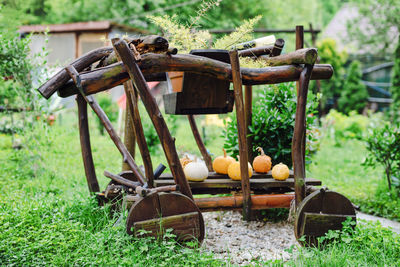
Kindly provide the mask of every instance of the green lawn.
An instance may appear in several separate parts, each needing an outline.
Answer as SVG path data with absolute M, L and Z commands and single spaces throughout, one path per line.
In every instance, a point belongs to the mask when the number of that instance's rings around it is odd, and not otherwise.
M 182 248 L 173 241 L 142 239 L 135 239 L 125 234 L 125 225 L 114 225 L 115 219 L 110 217 L 107 207 L 98 207 L 95 200 L 89 196 L 81 158 L 75 110 L 52 127 L 45 127 L 39 123 L 21 139 L 25 140 L 26 148 L 18 151 L 11 149 L 11 139 L 9 135 L 0 134 L 0 201 L 0 265 L 19 265 L 40 266 L 47 265 L 154 266 L 174 265 L 187 266 L 218 266 L 226 264 L 199 249 Z M 399 265 L 399 237 L 388 233 L 378 226 L 358 226 L 354 242 L 343 242 L 323 250 L 304 249 L 293 255 L 293 260 L 285 263 L 281 261 L 257 264 L 266 265 L 312 266 L 317 265 L 369 265 Z M 346 195 L 358 204 L 369 199 L 374 200 L 375 189 L 380 183 L 379 170 L 365 171 L 360 165 L 364 153 L 361 143 L 349 142 L 341 148 L 335 147 L 326 139 L 321 146 L 321 150 L 314 158 L 315 162 L 309 169 L 313 177 L 322 179 L 325 185 Z M 121 158 L 117 150 L 107 136 L 100 136 L 91 119 L 93 153 L 97 173 L 102 189 L 109 180 L 101 175 L 104 170 L 119 172 L 121 165 Z M 199 153 L 186 121 L 178 119 L 177 146 L 180 152 Z M 223 140 L 219 137 L 221 129 L 216 127 L 208 127 L 208 147 L 212 153 L 218 155 Z M 158 148 L 153 156 L 153 164 L 166 163 L 162 150 Z

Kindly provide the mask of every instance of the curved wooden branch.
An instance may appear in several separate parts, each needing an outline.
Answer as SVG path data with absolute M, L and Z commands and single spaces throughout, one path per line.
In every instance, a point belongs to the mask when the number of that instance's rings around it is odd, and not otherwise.
M 152 81 L 148 77 L 152 74 L 173 71 L 184 71 L 196 73 L 218 78 L 219 79 L 232 81 L 232 74 L 230 64 L 207 58 L 193 55 L 179 54 L 174 56 L 170 56 L 161 54 L 144 54 L 141 61 L 137 63 L 148 81 Z M 84 72 L 80 73 L 82 84 L 86 94 L 92 94 L 109 89 L 121 84 L 129 79 L 129 77 L 123 64 L 120 62 L 115 64 L 88 72 Z M 303 67 L 295 65 L 284 66 L 263 68 L 241 68 L 242 77 L 244 85 L 248 85 L 271 84 L 298 80 Z M 315 80 L 328 79 L 333 75 L 333 69 L 331 65 L 318 64 L 314 67 L 311 79 Z M 62 87 L 59 85 L 59 95 L 63 98 L 77 93 L 73 82 L 69 82 Z
M 314 64 L 318 56 L 317 51 L 315 48 L 307 48 L 303 49 L 300 49 L 290 53 L 273 57 L 261 57 L 265 62 L 271 66 L 280 66 L 284 65 L 301 64 Z
M 96 49 L 87 53 L 70 64 L 79 72 L 80 72 L 89 66 L 93 63 L 107 56 L 114 51 L 110 45 L 109 47 L 104 47 Z M 38 91 L 47 99 L 63 85 L 70 79 L 70 77 L 64 68 L 38 88 Z

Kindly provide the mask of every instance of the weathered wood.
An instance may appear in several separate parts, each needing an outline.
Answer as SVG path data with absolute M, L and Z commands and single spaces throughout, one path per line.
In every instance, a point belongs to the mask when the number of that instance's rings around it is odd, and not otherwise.
M 267 173 L 261 173 L 253 172 L 253 174 L 250 181 L 252 181 L 255 179 L 262 179 L 267 178 L 272 179 L 272 172 L 270 171 Z M 219 174 L 215 172 L 209 172 L 209 174 L 207 178 L 207 181 L 211 179 L 222 179 L 229 178 L 228 175 L 223 174 Z M 173 179 L 172 175 L 169 173 L 163 173 L 158 179 L 157 177 L 158 180 L 167 179 Z M 289 177 L 291 178 L 295 177 L 293 176 L 293 172 L 291 169 L 289 172 Z
M 306 48 L 304 49 L 296 50 L 296 51 L 282 55 L 277 56 L 273 57 L 262 57 L 262 58 L 265 62 L 271 66 L 280 66 L 284 65 L 301 64 L 314 64 L 317 58 L 317 50 L 314 48 Z
M 213 170 L 212 165 L 212 161 L 211 157 L 208 152 L 203 142 L 200 134 L 197 127 L 194 116 L 192 115 L 187 115 L 189 122 L 193 135 L 204 160 L 209 172 L 212 172 Z
M 342 224 L 349 216 L 352 220 L 356 220 L 356 215 L 350 215 L 328 214 L 324 214 L 308 212 L 304 212 L 304 221 L 300 233 L 301 236 L 311 236 L 318 237 L 323 236 L 330 230 L 341 230 L 343 226 Z
M 295 181 L 296 203 L 296 208 L 304 198 L 306 194 L 305 189 L 305 154 L 304 143 L 306 131 L 306 108 L 308 89 L 309 81 L 313 66 L 311 65 L 305 65 L 303 72 L 301 74 L 299 81 L 299 89 L 297 97 L 297 101 L 294 130 L 292 142 L 292 157 L 294 173 Z
M 245 125 L 246 129 L 247 145 L 248 158 L 249 162 L 252 162 L 254 158 L 253 155 L 253 145 L 252 138 L 249 134 L 249 126 L 251 126 L 252 122 L 252 86 L 246 85 L 245 88 L 245 103 L 244 101 L 245 109 Z
M 100 191 L 98 182 L 95 171 L 91 149 L 90 136 L 88 124 L 87 104 L 84 98 L 79 94 L 76 97 L 78 109 L 79 127 L 80 140 L 81 150 L 84 168 L 89 190 L 91 192 L 98 192 Z
M 177 193 L 153 193 L 135 202 L 132 206 L 128 214 L 127 223 L 127 234 L 136 234 L 142 225 L 140 222 L 145 222 L 151 220 L 160 220 L 161 226 L 166 229 L 171 228 L 173 229 L 173 233 L 177 235 L 179 241 L 183 241 L 182 238 L 188 241 L 187 237 L 194 241 L 201 243 L 204 238 L 204 223 L 202 215 L 195 203 L 191 199 L 184 195 Z M 175 218 L 189 213 L 192 214 L 197 214 L 196 219 L 190 220 L 189 222 L 163 226 L 163 220 L 169 217 Z M 152 228 L 150 235 L 154 236 L 160 228 L 160 224 L 158 228 Z M 187 233 L 192 233 L 192 236 L 187 236 Z
M 264 55 L 269 55 L 272 51 L 274 47 L 275 46 L 269 45 L 271 46 L 265 46 L 257 47 L 241 50 L 239 52 L 239 56 L 242 57 L 258 57 Z
M 154 98 L 151 94 L 147 84 L 140 69 L 136 63 L 133 55 L 127 44 L 123 40 L 113 39 L 113 45 L 121 59 L 125 65 L 130 76 L 142 100 L 151 119 L 159 137 L 171 171 L 177 184 L 179 185 L 182 193 L 192 199 L 192 194 L 181 165 L 179 159 L 174 142 L 166 124 Z
M 135 189 L 138 185 L 137 183 L 127 179 L 119 175 L 115 174 L 113 174 L 105 170 L 104 172 L 104 176 L 111 179 L 115 182 L 119 184 L 124 185 L 131 188 Z
M 70 64 L 79 72 L 83 70 L 89 66 L 93 63 L 108 55 L 113 52 L 113 47 L 103 47 L 91 51 L 87 53 Z M 41 94 L 41 95 L 47 99 L 58 90 L 58 88 L 66 83 L 70 78 L 70 77 L 64 68 L 38 88 L 38 90 Z
M 330 230 L 339 230 L 342 228 L 341 223 L 337 223 L 339 217 L 343 218 L 348 216 L 353 218 L 355 221 L 355 211 L 351 202 L 345 197 L 337 192 L 326 190 L 323 188 L 310 194 L 301 202 L 297 209 L 294 229 L 295 231 L 295 235 L 301 245 L 311 246 L 315 246 L 318 244 L 317 239 L 318 236 L 322 236 Z M 322 215 L 317 218 L 312 214 L 317 214 Z M 299 240 L 304 235 L 304 241 Z M 306 218 L 306 213 L 308 213 L 309 219 Z M 320 221 L 319 225 L 315 220 Z
M 200 198 L 194 198 L 196 204 L 200 209 L 202 211 L 228 210 L 242 207 L 243 203 L 243 196 L 237 196 L 214 197 Z M 291 202 L 294 198 L 294 194 L 270 194 L 266 195 L 251 195 L 251 203 L 252 201 L 251 209 L 254 210 L 258 209 L 281 208 L 289 208 Z
M 301 25 L 297 25 L 295 30 L 296 40 L 296 50 L 302 49 L 304 46 L 304 27 Z
M 131 122 L 134 126 L 135 133 L 136 139 L 142 158 L 145 169 L 145 174 L 149 187 L 153 187 L 154 176 L 151 158 L 150 154 L 145 137 L 138 107 L 138 100 L 132 82 L 128 80 L 128 85 L 125 89 L 126 98 L 127 104 L 129 107 L 129 114 L 128 112 Z
M 239 59 L 237 50 L 229 51 L 230 60 L 232 68 L 232 78 L 234 90 L 236 113 L 238 129 L 239 159 L 240 165 L 241 181 L 243 197 L 243 218 L 246 220 L 250 220 L 251 216 L 251 208 L 250 187 L 248 169 L 248 162 L 247 145 L 246 132 L 245 113 L 243 100 L 242 83 L 242 79 L 240 69 Z
M 73 66 L 69 66 L 65 68 L 67 72 L 71 77 L 80 93 L 96 114 L 97 115 L 107 131 L 110 137 L 113 141 L 122 155 L 124 160 L 130 167 L 133 172 L 137 178 L 137 180 L 143 184 L 146 183 L 138 167 L 127 149 L 121 140 L 118 136 L 111 123 L 107 116 L 97 102 L 92 96 L 86 96 L 83 91 L 79 74 Z
M 277 39 L 275 42 L 275 43 L 271 52 L 270 57 L 275 57 L 280 55 L 283 49 L 285 42 L 283 39 Z
M 193 55 L 180 55 L 170 56 L 159 54 L 144 54 L 141 60 L 138 64 L 145 76 L 151 75 L 153 78 L 155 73 L 174 71 L 183 71 L 196 73 L 224 80 L 232 80 L 230 65 L 219 61 Z M 95 93 L 109 89 L 121 84 L 129 79 L 126 69 L 122 63 L 116 63 L 106 67 L 93 70 L 85 73 L 80 73 L 85 94 L 89 95 Z M 284 66 L 261 68 L 254 69 L 248 68 L 241 68 L 241 71 L 244 85 L 271 84 L 283 82 L 296 81 L 299 77 L 303 67 L 296 65 L 290 65 Z M 332 65 L 320 64 L 314 67 L 312 77 L 313 80 L 329 79 L 333 73 Z M 74 87 L 72 82 L 68 82 L 57 85 L 58 92 L 61 97 L 65 97 L 78 93 Z
M 135 158 L 136 138 L 135 128 L 135 124 L 132 121 L 132 117 L 131 119 L 132 114 L 131 105 L 128 100 L 128 97 L 126 93 L 128 89 L 129 86 L 132 86 L 129 80 L 123 84 L 126 96 L 126 102 L 125 117 L 124 138 L 124 143 L 127 149 L 132 156 L 134 158 Z M 122 171 L 126 171 L 131 169 L 130 168 L 122 159 Z

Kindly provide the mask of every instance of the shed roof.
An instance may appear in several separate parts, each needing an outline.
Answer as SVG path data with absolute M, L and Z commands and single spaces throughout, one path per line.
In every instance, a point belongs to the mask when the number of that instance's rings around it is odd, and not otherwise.
M 120 28 L 126 31 L 136 32 L 145 34 L 149 32 L 145 31 L 147 30 L 143 30 L 133 27 L 116 23 L 111 21 L 89 21 L 87 22 L 82 22 L 62 24 L 37 25 L 24 25 L 19 28 L 19 32 L 23 33 L 38 32 L 42 32 L 49 31 L 50 33 L 65 32 L 74 32 L 95 31 L 110 31 L 112 27 Z

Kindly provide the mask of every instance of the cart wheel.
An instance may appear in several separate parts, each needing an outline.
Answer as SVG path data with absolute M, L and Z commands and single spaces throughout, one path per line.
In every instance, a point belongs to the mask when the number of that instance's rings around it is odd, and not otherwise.
M 178 193 L 153 193 L 136 202 L 130 209 L 127 220 L 127 233 L 131 235 L 140 236 L 150 236 L 159 237 L 164 235 L 166 229 L 172 229 L 172 233 L 175 234 L 179 242 L 196 241 L 200 245 L 204 238 L 204 221 L 200 211 L 193 200 L 182 194 Z
M 356 222 L 356 217 L 354 208 L 351 202 L 344 196 L 336 192 L 323 189 L 319 190 L 314 192 L 307 196 L 300 204 L 297 210 L 294 229 L 296 238 L 301 245 L 308 246 L 317 246 L 318 242 L 317 238 L 325 235 L 330 230 L 342 230 L 342 224 L 349 216 Z M 303 236 L 306 238 L 302 241 L 298 240 Z

